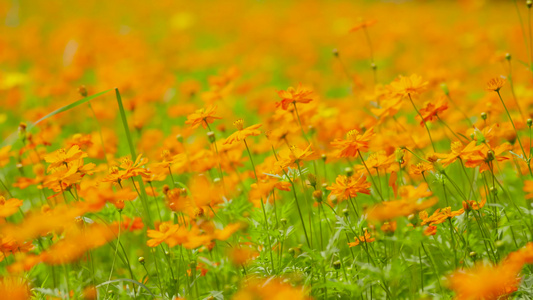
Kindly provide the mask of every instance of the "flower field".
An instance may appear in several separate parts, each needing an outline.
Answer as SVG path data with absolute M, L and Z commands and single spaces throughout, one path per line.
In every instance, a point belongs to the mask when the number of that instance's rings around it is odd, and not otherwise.
M 423 299 L 533 299 L 533 131 L 533 2 L 524 0 L 384 1 L 180 1 L 74 1 L 8 0 L 0 1 L 0 216 L 0 299 Z

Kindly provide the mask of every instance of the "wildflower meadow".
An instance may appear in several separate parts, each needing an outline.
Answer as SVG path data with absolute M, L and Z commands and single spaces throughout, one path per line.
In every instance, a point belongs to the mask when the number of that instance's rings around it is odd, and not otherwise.
M 234 0 L 81 1 L 1 0 L 0 11 L 0 299 L 239 299 L 533 299 L 533 20 L 532 0 L 390 0 L 280 1 Z

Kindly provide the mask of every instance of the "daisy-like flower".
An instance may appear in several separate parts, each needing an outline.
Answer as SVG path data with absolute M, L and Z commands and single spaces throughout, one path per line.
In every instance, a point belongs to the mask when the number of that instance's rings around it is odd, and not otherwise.
M 216 111 L 217 107 L 213 105 L 197 110 L 195 113 L 193 113 L 187 116 L 187 120 L 184 124 L 190 124 L 192 128 L 197 128 L 200 124 L 205 130 L 208 126 L 208 124 L 213 123 L 215 119 L 221 119 L 223 118 L 219 117 L 214 116 L 214 115 Z
M 18 211 L 19 207 L 22 206 L 23 202 L 22 200 L 13 198 L 7 200 L 2 196 L 0 196 L 0 218 L 5 218 L 14 214 Z
M 432 121 L 436 119 L 438 114 L 448 109 L 448 105 L 447 100 L 443 97 L 438 99 L 435 103 L 430 102 L 424 107 L 419 110 L 420 114 L 423 118 L 420 123 L 421 126 L 424 126 L 424 123 L 427 122 Z
M 374 20 L 364 20 L 360 22 L 353 27 L 351 28 L 350 32 L 353 32 L 358 31 L 358 30 L 367 28 L 377 23 L 377 20 L 373 19 Z
M 501 77 L 497 77 L 489 80 L 486 87 L 487 90 L 492 91 L 499 92 L 500 89 L 504 86 L 506 81 L 502 78 Z
M 346 140 L 337 139 L 330 143 L 335 148 L 339 148 L 338 152 L 334 155 L 337 157 L 354 157 L 358 155 L 358 151 L 362 151 L 364 152 L 368 150 L 370 138 L 374 135 L 373 128 L 369 128 L 364 134 L 360 135 L 358 130 L 350 130 L 347 134 Z
M 428 84 L 428 81 L 423 81 L 421 76 L 414 74 L 408 77 L 401 76 L 390 84 L 390 88 L 393 95 L 398 96 L 402 98 L 408 96 L 414 96 L 425 90 Z
M 366 176 L 361 173 L 348 177 L 344 175 L 338 175 L 335 183 L 326 188 L 331 191 L 331 194 L 335 195 L 339 200 L 343 200 L 347 199 L 351 197 L 356 197 L 358 193 L 370 194 L 370 189 L 371 183 L 366 181 Z
M 277 107 L 281 106 L 285 111 L 289 106 L 290 104 L 301 103 L 308 103 L 313 100 L 310 96 L 313 92 L 313 91 L 302 87 L 301 82 L 297 88 L 289 87 L 286 91 L 282 90 L 277 92 L 282 101 L 276 104 Z
M 256 136 L 261 134 L 261 132 L 257 129 L 263 125 L 261 124 L 257 124 L 244 128 L 244 121 L 243 119 L 239 119 L 233 123 L 236 127 L 238 129 L 235 133 L 231 134 L 224 142 L 223 145 L 229 145 L 235 142 L 241 141 L 246 139 L 249 136 Z
M 64 149 L 60 149 L 50 154 L 45 156 L 44 158 L 46 162 L 50 163 L 48 170 L 49 171 L 54 168 L 56 168 L 62 165 L 68 165 L 70 162 L 79 160 L 81 158 L 87 157 L 87 154 L 81 151 L 79 145 L 74 145 L 67 151 Z
M 452 211 L 450 206 L 442 209 L 438 208 L 432 215 L 424 219 L 423 220 L 421 224 L 423 225 L 428 224 L 432 226 L 433 226 L 444 223 L 448 218 L 452 218 L 456 216 L 458 216 L 464 213 L 464 209 L 460 209 L 456 211 Z
M 280 152 L 278 156 L 278 160 L 276 163 L 276 165 L 283 169 L 284 169 L 292 165 L 298 165 L 301 161 L 310 159 L 314 153 L 311 149 L 311 144 L 305 149 L 301 149 L 298 147 L 293 145 L 290 148 Z
M 362 242 L 368 243 L 376 241 L 374 240 L 376 239 L 372 237 L 369 232 L 365 229 L 364 234 L 364 235 L 357 237 L 353 238 L 355 239 L 355 242 L 348 243 L 349 247 L 354 247 L 358 245 Z

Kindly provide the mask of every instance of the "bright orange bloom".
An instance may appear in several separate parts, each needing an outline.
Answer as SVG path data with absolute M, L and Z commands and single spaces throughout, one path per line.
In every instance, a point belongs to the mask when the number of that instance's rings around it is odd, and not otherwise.
M 82 158 L 87 157 L 87 154 L 81 151 L 79 145 L 74 145 L 67 151 L 64 149 L 60 149 L 43 157 L 47 163 L 50 163 L 48 170 L 49 172 L 52 168 L 56 168 L 62 165 L 66 165 L 73 161 L 77 161 Z
M 139 175 L 145 178 L 150 178 L 150 171 L 142 167 L 148 162 L 148 158 L 142 158 L 142 154 L 139 154 L 135 162 L 128 158 L 123 158 L 120 165 L 118 167 L 114 166 L 109 169 L 109 175 L 105 177 L 102 181 L 105 182 L 112 182 L 116 183 Z
M 487 90 L 494 91 L 498 92 L 505 84 L 506 80 L 500 77 L 496 77 L 489 80 L 486 87 Z
M 51 265 L 62 264 L 72 262 L 80 258 L 85 253 L 90 250 L 103 246 L 108 242 L 116 238 L 115 228 L 111 228 L 105 225 L 99 224 L 93 224 L 80 229 L 75 226 L 71 227 L 69 231 L 67 231 L 65 238 L 61 240 L 42 253 L 44 262 Z
M 249 247 L 238 247 L 240 248 L 234 247 L 236 248 L 233 248 L 229 251 L 228 256 L 229 260 L 235 265 L 240 267 L 256 257 L 260 255 L 259 254 L 258 252 L 253 250 Z
M 423 225 L 428 224 L 432 226 L 434 226 L 443 223 L 450 218 L 450 219 L 456 216 L 458 216 L 464 213 L 464 209 L 462 207 L 460 210 L 456 211 L 452 211 L 450 206 L 442 209 L 438 208 L 432 215 L 424 219 L 423 220 L 421 224 Z
M 411 165 L 410 169 L 409 170 L 409 174 L 416 175 L 421 175 L 428 171 L 430 171 L 434 169 L 433 164 L 425 162 L 422 162 L 415 165 Z
M 23 201 L 18 199 L 12 198 L 7 200 L 2 196 L 0 196 L 0 218 L 5 218 L 14 214 L 18 211 L 20 206 L 22 206 L 23 202 Z
M 293 165 L 299 165 L 300 161 L 311 159 L 314 152 L 311 150 L 311 144 L 305 149 L 303 150 L 294 145 L 289 148 L 291 149 L 286 149 L 280 152 L 278 156 L 278 160 L 276 163 L 276 165 L 283 169 Z
M 432 198 L 426 201 L 421 202 L 414 200 L 405 199 L 393 201 L 389 201 L 383 202 L 372 207 L 367 210 L 367 219 L 373 221 L 381 221 L 390 220 L 402 216 L 408 216 L 410 215 L 428 208 L 434 205 L 438 202 L 438 198 Z
M 255 279 L 247 280 L 245 285 L 233 296 L 232 300 L 284 300 L 288 299 L 295 300 L 310 300 L 311 298 L 307 295 L 308 293 L 302 288 L 294 287 L 287 283 L 283 283 L 281 279 L 271 278 L 267 279 Z
M 363 134 L 361 136 L 357 130 L 350 130 L 347 134 L 346 140 L 337 139 L 330 143 L 335 148 L 339 148 L 335 155 L 337 157 L 354 157 L 358 155 L 358 151 L 364 152 L 368 150 L 369 142 L 374 135 L 373 128 L 370 128 Z
M 482 199 L 481 203 L 474 200 L 463 201 L 462 203 L 464 211 L 474 210 L 478 210 L 482 208 L 486 203 L 486 199 Z
M 187 116 L 187 120 L 184 124 L 189 124 L 194 128 L 199 127 L 197 126 L 202 125 L 205 130 L 208 126 L 208 124 L 213 123 L 215 119 L 221 119 L 223 118 L 219 117 L 214 116 L 214 115 L 216 111 L 217 107 L 213 105 L 197 110 L 196 112 Z
M 364 29 L 371 26 L 372 25 L 378 22 L 376 21 L 378 20 L 365 20 L 367 21 L 362 21 L 360 22 L 351 29 L 350 32 L 354 32 L 360 30 L 360 29 Z
M 1 148 L 0 149 L 0 167 L 3 167 L 9 163 L 10 159 L 10 154 L 11 146 L 9 145 Z
M 31 299 L 32 293 L 30 289 L 29 284 L 23 277 L 5 277 L 0 279 L 0 294 L 4 299 L 17 300 L 24 300 Z
M 483 147 L 483 145 L 476 145 L 475 141 L 470 142 L 466 147 L 460 142 L 457 141 L 452 143 L 451 148 L 452 153 L 446 154 L 434 154 L 439 158 L 440 158 L 439 162 L 445 167 L 449 165 L 454 162 L 458 158 L 463 158 L 470 154 L 479 152 Z
M 408 96 L 415 96 L 426 89 L 428 82 L 423 81 L 421 76 L 414 74 L 408 77 L 402 75 L 396 80 L 391 83 L 390 86 L 391 91 L 394 96 L 398 96 L 402 98 Z
M 493 163 L 494 160 L 499 161 L 503 161 L 511 159 L 507 156 L 503 155 L 504 152 L 514 149 L 510 143 L 505 143 L 491 149 L 485 144 L 480 145 L 479 151 L 469 153 L 464 156 L 465 166 L 469 168 L 474 168 L 478 166 L 480 167 L 480 172 L 482 172 L 490 169 L 490 163 Z
M 441 97 L 434 104 L 430 102 L 424 107 L 420 109 L 419 110 L 420 115 L 421 114 L 423 118 L 420 123 L 421 126 L 424 126 L 424 123 L 435 120 L 436 119 L 438 114 L 448 109 L 448 105 L 447 101 L 445 97 Z
M 338 175 L 335 183 L 326 188 L 331 191 L 331 194 L 336 196 L 338 200 L 343 200 L 347 199 L 351 197 L 356 197 L 358 193 L 370 194 L 371 183 L 366 180 L 366 176 L 362 173 L 358 173 L 348 177 L 344 175 Z
M 231 144 L 235 142 L 241 141 L 245 139 L 249 136 L 257 136 L 261 134 L 261 132 L 257 129 L 263 125 L 261 124 L 256 124 L 243 129 L 244 123 L 243 119 L 239 119 L 233 123 L 237 128 L 238 130 L 234 133 L 229 136 L 224 142 L 223 145 L 227 145 Z
M 362 242 L 368 243 L 376 241 L 375 240 L 375 238 L 371 237 L 370 233 L 365 229 L 364 234 L 364 235 L 358 237 L 354 237 L 355 241 L 355 242 L 348 243 L 349 247 L 354 247 L 358 245 Z
M 290 87 L 285 91 L 282 90 L 278 92 L 279 97 L 282 99 L 281 102 L 277 103 L 276 106 L 281 106 L 283 110 L 286 110 L 290 104 L 303 103 L 308 103 L 313 100 L 310 96 L 313 92 L 313 91 L 302 87 L 301 82 L 297 88 Z

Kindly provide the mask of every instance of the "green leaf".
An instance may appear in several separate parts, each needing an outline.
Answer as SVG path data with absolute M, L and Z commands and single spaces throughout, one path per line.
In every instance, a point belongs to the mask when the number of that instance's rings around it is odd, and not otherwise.
M 111 89 L 104 91 L 84 98 L 62 107 L 50 113 L 36 121 L 32 123 L 27 126 L 27 131 L 29 131 L 35 127 L 36 125 L 45 120 L 58 114 L 69 110 L 80 105 L 92 100 L 112 90 L 113 89 Z M 12 145 L 17 139 L 18 135 L 18 130 L 4 140 L 0 145 L 0 147 L 8 145 Z

